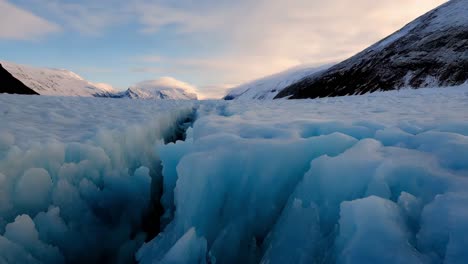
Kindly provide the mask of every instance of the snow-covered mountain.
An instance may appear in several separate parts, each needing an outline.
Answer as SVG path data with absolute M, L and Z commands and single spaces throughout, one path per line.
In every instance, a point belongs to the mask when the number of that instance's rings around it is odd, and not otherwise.
M 41 95 L 56 96 L 81 96 L 88 97 L 115 93 L 115 90 L 111 87 L 100 84 L 94 84 L 84 79 L 78 75 L 72 72 L 67 70 L 47 68 L 41 68 L 1 61 L 1 63 L 5 69 L 17 79 L 33 90 Z
M 266 100 L 272 100 L 282 90 L 290 85 L 299 81 L 307 76 L 310 76 L 314 74 L 318 74 L 330 67 L 329 65 L 327 66 L 318 67 L 304 66 L 296 67 L 285 71 L 255 80 L 230 89 L 228 93 L 224 98 L 226 100 L 247 100 L 251 99 Z
M 362 94 L 382 90 L 391 90 L 409 87 L 416 88 L 435 86 L 450 86 L 462 84 L 468 80 L 468 0 L 451 0 L 415 20 L 400 30 L 351 58 L 330 68 L 319 75 L 312 75 L 288 87 L 279 93 L 275 98 L 287 97 L 292 99 L 326 97 L 331 96 L 341 96 L 351 94 Z
M 132 86 L 125 91 L 112 94 L 105 97 L 120 98 L 143 99 L 157 100 L 161 99 L 182 100 L 197 100 L 197 95 L 194 87 L 184 82 L 175 79 L 170 77 L 164 77 L 156 80 L 152 80 L 144 81 Z

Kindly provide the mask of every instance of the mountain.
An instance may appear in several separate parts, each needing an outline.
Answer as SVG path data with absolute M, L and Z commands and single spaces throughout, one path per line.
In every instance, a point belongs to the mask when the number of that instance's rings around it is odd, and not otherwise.
M 101 84 L 94 84 L 84 79 L 78 75 L 68 70 L 45 68 L 41 68 L 23 65 L 2 61 L 1 63 L 3 66 L 10 74 L 40 95 L 57 96 L 81 96 L 85 97 L 103 95 L 116 92 L 112 88 Z
M 320 73 L 331 66 L 314 67 L 306 66 L 300 66 L 285 71 L 243 84 L 229 90 L 228 94 L 222 99 L 227 100 L 248 100 L 252 99 L 265 100 L 271 100 L 286 87 L 301 80 L 305 77 Z
M 351 58 L 330 68 L 319 75 L 311 75 L 281 91 L 274 99 L 286 97 L 292 99 L 311 98 L 360 94 L 382 90 L 391 90 L 410 87 L 417 88 L 432 86 L 452 86 L 461 84 L 468 81 L 468 0 L 451 0 L 415 20 L 400 30 Z
M 35 94 L 37 95 L 38 93 L 29 88 L 3 68 L 2 64 L 0 64 L 0 95 L 1 93 L 18 94 Z
M 162 99 L 181 100 L 197 100 L 197 95 L 195 91 L 195 88 L 188 84 L 170 77 L 165 77 L 155 80 L 144 81 L 132 86 L 123 92 L 114 93 L 103 97 L 122 98 L 139 99 L 158 100 Z

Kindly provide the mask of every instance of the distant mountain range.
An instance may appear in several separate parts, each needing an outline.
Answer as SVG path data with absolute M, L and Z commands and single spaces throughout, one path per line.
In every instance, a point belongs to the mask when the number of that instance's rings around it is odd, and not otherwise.
M 416 88 L 442 86 L 452 86 L 462 84 L 468 80 L 468 0 L 452 0 L 418 18 L 400 30 L 349 59 L 334 66 L 318 75 L 312 74 L 285 88 L 276 95 L 275 99 L 282 98 L 297 99 L 364 94 L 369 92 L 407 88 Z
M 50 96 L 69 96 L 92 97 L 126 98 L 135 99 L 148 99 L 157 100 L 162 99 L 185 100 L 196 100 L 197 96 L 193 87 L 183 82 L 167 77 L 161 78 L 157 80 L 147 81 L 139 83 L 122 92 L 114 89 L 109 85 L 92 83 L 86 80 L 75 73 L 67 70 L 35 67 L 17 64 L 5 61 L 1 61 L 2 68 L 0 78 L 0 93 L 35 94 Z
M 183 100 L 197 100 L 198 97 L 195 91 L 195 88 L 186 83 L 177 80 L 169 77 L 164 77 L 159 79 L 141 82 L 129 88 L 125 91 L 101 96 L 102 97 L 120 98 L 141 99 L 149 99 L 154 100 L 160 99 Z

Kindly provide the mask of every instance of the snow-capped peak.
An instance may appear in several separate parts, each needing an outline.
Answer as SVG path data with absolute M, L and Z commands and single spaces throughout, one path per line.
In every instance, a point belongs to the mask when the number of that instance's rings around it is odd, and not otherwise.
M 77 74 L 68 70 L 48 68 L 42 68 L 18 64 L 5 61 L 0 61 L 4 68 L 16 78 L 22 82 L 27 86 L 41 95 L 56 96 L 83 96 L 87 97 L 100 95 L 108 93 L 114 93 L 115 91 L 109 84 L 95 84 L 86 80 Z
M 161 99 L 184 100 L 197 100 L 196 88 L 189 84 L 178 80 L 171 77 L 163 77 L 158 79 L 152 80 L 143 81 L 132 86 L 126 91 L 111 96 L 111 97 L 122 98 L 147 99 Z

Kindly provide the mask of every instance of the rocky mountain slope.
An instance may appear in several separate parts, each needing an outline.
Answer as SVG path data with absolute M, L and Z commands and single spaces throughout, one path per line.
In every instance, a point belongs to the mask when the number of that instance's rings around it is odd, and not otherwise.
M 452 86 L 461 84 L 468 81 L 468 0 L 452 0 L 420 17 L 397 32 L 349 59 L 330 68 L 319 75 L 311 75 L 281 91 L 275 98 L 287 98 L 292 99 L 311 98 L 360 94 L 382 90 L 390 90 L 410 87 L 415 88 L 438 86 Z
M 38 93 L 29 88 L 3 68 L 2 64 L 0 64 L 0 94 L 2 93 L 17 94 L 38 94 Z

